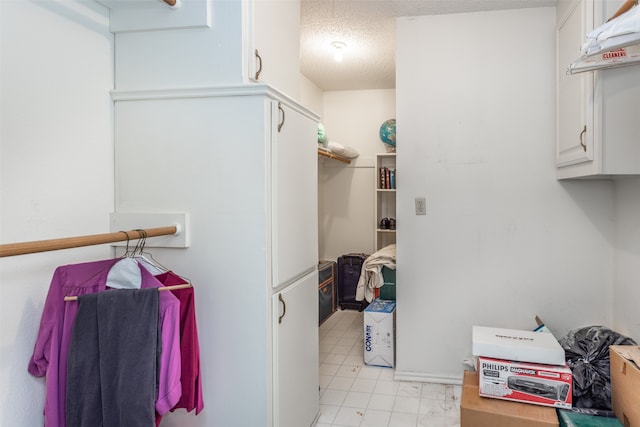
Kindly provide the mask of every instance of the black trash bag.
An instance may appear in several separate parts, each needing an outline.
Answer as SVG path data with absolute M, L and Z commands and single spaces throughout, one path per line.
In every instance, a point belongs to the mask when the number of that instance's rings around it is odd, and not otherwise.
M 565 358 L 573 376 L 573 407 L 580 408 L 606 410 L 611 410 L 611 392 L 609 346 L 614 345 L 636 345 L 634 340 L 602 326 L 592 326 L 571 331 L 559 341 L 565 352 Z

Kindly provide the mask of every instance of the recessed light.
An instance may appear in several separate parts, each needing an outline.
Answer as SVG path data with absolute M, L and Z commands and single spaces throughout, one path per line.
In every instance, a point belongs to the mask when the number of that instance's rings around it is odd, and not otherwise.
M 333 48 L 334 52 L 334 60 L 337 62 L 341 62 L 343 59 L 343 52 L 345 48 L 346 50 L 346 44 L 343 42 L 339 41 L 335 41 L 331 43 L 331 47 Z

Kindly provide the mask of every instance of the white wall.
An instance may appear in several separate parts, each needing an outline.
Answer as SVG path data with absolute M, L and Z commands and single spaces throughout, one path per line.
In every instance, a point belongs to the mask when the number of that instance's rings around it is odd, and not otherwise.
M 471 353 L 471 325 L 528 329 L 535 326 L 534 316 L 539 315 L 559 337 L 574 327 L 612 323 L 613 233 L 613 195 L 611 181 L 558 182 L 555 178 L 554 156 L 555 126 L 555 8 L 532 9 L 398 19 L 397 48 L 397 111 L 399 148 L 397 161 L 404 183 L 398 187 L 398 251 L 397 376 L 455 381 L 461 377 L 464 358 Z M 415 196 L 426 196 L 427 216 L 413 216 Z
M 373 253 L 375 221 L 374 217 L 375 153 L 386 151 L 379 137 L 379 128 L 384 121 L 395 117 L 395 90 L 328 91 L 324 95 L 324 114 L 322 118 L 328 139 L 355 148 L 361 155 L 348 165 L 335 160 L 319 159 L 319 213 L 320 259 L 334 259 L 341 255 L 352 252 Z
M 640 317 L 638 313 L 638 303 L 640 299 L 640 178 L 636 177 L 619 178 L 615 184 L 614 199 L 615 242 L 614 285 L 613 295 L 614 301 L 613 313 L 614 329 L 619 332 L 633 338 L 640 343 Z
M 301 75 L 300 103 L 312 111 L 319 115 L 321 115 L 324 108 L 324 96 L 322 90 L 307 78 L 305 76 Z
M 113 205 L 113 160 L 112 105 L 109 92 L 113 87 L 113 41 L 108 29 L 109 11 L 96 1 L 39 1 L 2 1 L 0 5 L 1 25 L 1 155 L 0 162 L 1 244 L 109 232 L 109 214 Z M 5 258 L 0 259 L 0 426 L 37 426 L 43 424 L 44 378 L 36 378 L 27 373 L 27 364 L 32 352 L 45 298 L 54 269 L 59 265 L 111 257 L 108 245 Z

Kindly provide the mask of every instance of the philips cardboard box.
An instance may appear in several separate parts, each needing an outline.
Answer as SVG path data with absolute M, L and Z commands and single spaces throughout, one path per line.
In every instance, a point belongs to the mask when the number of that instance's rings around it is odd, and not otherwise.
M 609 346 L 610 362 L 612 406 L 616 416 L 625 427 L 640 427 L 640 368 L 631 360 L 640 360 L 640 346 Z
M 364 311 L 364 360 L 365 364 L 385 367 L 393 367 L 395 359 L 395 344 L 394 339 L 395 333 L 395 313 L 396 305 L 395 301 L 389 301 L 374 299 L 367 307 Z
M 547 365 L 479 357 L 478 362 L 479 384 L 479 392 L 481 396 L 567 409 L 572 407 L 572 373 L 568 365 Z
M 552 334 L 530 331 L 473 326 L 472 335 L 472 355 L 508 360 L 555 365 L 565 365 L 565 354 L 564 350 Z
M 464 371 L 463 387 L 460 408 L 460 427 L 558 427 L 559 423 L 555 408 L 539 406 L 482 397 L 479 395 L 478 382 L 478 376 L 477 372 Z

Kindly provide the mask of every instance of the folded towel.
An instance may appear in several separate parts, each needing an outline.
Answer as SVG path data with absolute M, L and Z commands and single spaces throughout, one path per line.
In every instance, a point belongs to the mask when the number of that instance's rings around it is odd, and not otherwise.
M 365 299 L 370 302 L 374 299 L 374 290 L 384 285 L 381 271 L 383 266 L 395 270 L 396 266 L 396 244 L 391 244 L 379 250 L 370 256 L 364 261 L 361 273 L 356 290 L 356 300 L 361 301 Z

